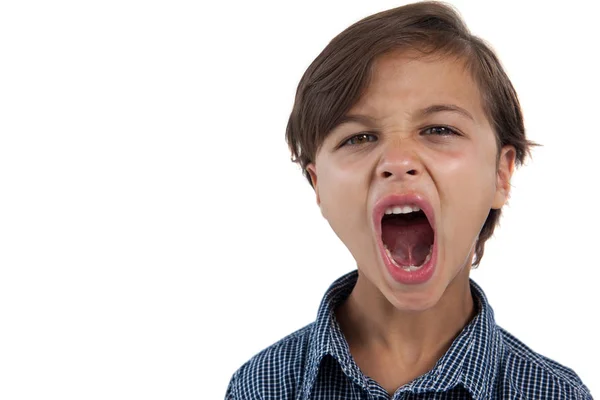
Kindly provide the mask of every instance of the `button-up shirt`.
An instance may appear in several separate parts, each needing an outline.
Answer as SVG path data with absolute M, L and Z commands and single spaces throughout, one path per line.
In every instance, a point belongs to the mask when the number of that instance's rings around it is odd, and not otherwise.
M 479 313 L 463 328 L 448 350 L 430 371 L 397 389 L 392 397 L 374 380 L 362 373 L 352 357 L 346 340 L 335 317 L 335 310 L 350 294 L 357 281 L 358 273 L 354 270 L 335 281 L 326 292 L 319 308 L 316 321 L 295 332 L 257 354 L 234 373 L 226 392 L 226 400 L 269 399 L 277 400 L 290 399 L 302 400 L 309 399 L 329 400 L 350 399 L 412 399 L 503 399 L 592 399 L 589 390 L 572 370 L 533 351 L 495 323 L 493 312 L 482 289 L 470 279 L 471 292 Z

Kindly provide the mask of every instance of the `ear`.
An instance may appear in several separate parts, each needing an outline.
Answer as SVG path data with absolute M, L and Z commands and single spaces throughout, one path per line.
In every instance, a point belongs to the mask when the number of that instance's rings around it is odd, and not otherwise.
M 507 145 L 500 150 L 500 154 L 497 171 L 496 191 L 492 205 L 492 209 L 501 209 L 510 197 L 510 191 L 511 185 L 510 183 L 512 175 L 514 171 L 516 155 L 516 151 L 513 145 Z
M 319 192 L 317 184 L 317 178 L 316 167 L 314 163 L 309 163 L 306 168 L 310 176 L 313 188 L 314 188 L 316 195 L 316 199 L 317 205 L 321 206 L 320 205 L 320 201 Z

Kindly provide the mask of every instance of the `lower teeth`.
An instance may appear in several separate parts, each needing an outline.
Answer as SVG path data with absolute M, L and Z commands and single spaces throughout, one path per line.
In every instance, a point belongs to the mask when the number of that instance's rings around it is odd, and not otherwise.
M 391 261 L 395 266 L 404 270 L 408 272 L 412 272 L 418 270 L 424 266 L 429 260 L 430 262 L 433 246 L 433 245 L 430 246 L 430 250 L 428 254 L 422 264 L 418 266 L 401 266 L 396 263 L 390 251 L 384 243 L 384 246 L 385 250 Z

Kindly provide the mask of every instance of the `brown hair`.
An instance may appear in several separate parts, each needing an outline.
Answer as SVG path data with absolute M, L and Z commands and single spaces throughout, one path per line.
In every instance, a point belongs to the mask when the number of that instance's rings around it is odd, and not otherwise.
M 456 10 L 443 2 L 427 1 L 403 6 L 372 15 L 352 25 L 333 39 L 307 69 L 298 86 L 295 101 L 286 130 L 286 140 L 292 154 L 292 161 L 300 164 L 304 175 L 312 186 L 312 182 L 306 166 L 314 161 L 318 150 L 327 135 L 358 100 L 368 84 L 372 64 L 376 57 L 392 50 L 415 50 L 424 55 L 454 56 L 465 61 L 466 67 L 478 85 L 482 94 L 484 110 L 495 133 L 498 147 L 513 145 L 516 150 L 516 165 L 521 166 L 534 143 L 526 139 L 523 118 L 516 92 L 493 50 L 481 39 L 472 35 Z M 484 244 L 491 236 L 500 218 L 501 210 L 491 209 L 476 243 L 474 266 L 479 264 L 484 252 Z

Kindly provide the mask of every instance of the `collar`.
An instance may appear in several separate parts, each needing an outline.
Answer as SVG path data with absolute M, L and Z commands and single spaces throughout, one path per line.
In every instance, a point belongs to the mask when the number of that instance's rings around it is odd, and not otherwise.
M 463 385 L 470 393 L 474 399 L 484 399 L 491 398 L 502 355 L 502 339 L 494 318 L 493 312 L 482 289 L 472 280 L 470 280 L 471 292 L 479 309 L 478 313 L 453 342 L 449 349 L 429 372 L 421 376 L 403 387 L 402 391 L 409 391 L 415 393 L 447 391 L 458 385 Z M 369 391 L 369 378 L 362 373 L 351 356 L 349 348 L 334 314 L 335 308 L 349 296 L 358 279 L 358 271 L 354 270 L 336 280 L 326 292 L 321 302 L 313 328 L 310 334 L 307 363 L 304 373 L 301 399 L 308 399 L 318 374 L 319 367 L 323 358 L 328 355 L 336 360 L 347 377 L 365 390 Z

